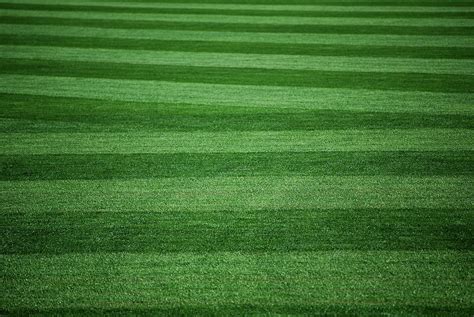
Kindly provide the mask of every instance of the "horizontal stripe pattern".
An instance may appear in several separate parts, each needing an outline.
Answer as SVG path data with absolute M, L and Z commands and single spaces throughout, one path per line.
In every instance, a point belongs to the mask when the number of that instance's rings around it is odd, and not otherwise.
M 3 145 L 3 152 L 8 154 L 81 153 L 171 153 L 190 152 L 194 153 L 271 151 L 275 152 L 288 151 L 298 152 L 317 151 L 351 151 L 359 149 L 363 151 L 404 150 L 417 150 L 421 151 L 438 150 L 467 150 L 474 147 L 474 131 L 457 129 L 432 129 L 398 130 L 361 130 L 308 132 L 304 131 L 256 132 L 190 132 L 136 133 L 92 134 L 82 133 L 78 135 L 63 133 L 30 134 L 22 133 L 6 134 L 0 135 L 0 139 Z
M 0 42 L 6 45 L 23 45 L 28 42 L 28 46 L 43 46 L 65 48 L 63 47 L 98 49 L 121 49 L 160 52 L 172 51 L 175 55 L 179 52 L 199 52 L 237 54 L 296 55 L 300 58 L 307 56 L 347 57 L 356 58 L 372 57 L 379 58 L 395 58 L 399 60 L 416 58 L 418 62 L 427 64 L 430 60 L 424 61 L 424 59 L 434 59 L 438 61 L 445 58 L 451 60 L 465 60 L 474 57 L 474 50 L 456 47 L 415 47 L 399 46 L 393 47 L 387 46 L 347 45 L 311 44 L 292 44 L 236 42 L 189 41 L 124 39 L 97 37 L 74 37 L 10 34 L 0 35 Z
M 140 1 L 140 2 L 88 1 L 77 1 L 71 2 L 65 1 L 47 0 L 43 1 L 37 0 L 23 0 L 7 1 L 3 0 L 0 4 L 20 5 L 18 4 L 31 5 L 56 6 L 60 6 L 68 8 L 74 8 L 78 6 L 90 6 L 96 9 L 102 7 L 112 10 L 114 8 L 125 8 L 129 10 L 133 10 L 138 8 L 149 9 L 201 9 L 210 10 L 214 9 L 219 10 L 248 10 L 253 12 L 257 12 L 270 10 L 275 12 L 282 11 L 288 12 L 295 11 L 302 11 L 309 12 L 313 11 L 330 12 L 374 12 L 378 13 L 385 12 L 401 12 L 405 13 L 414 12 L 434 12 L 447 13 L 454 12 L 458 13 L 463 12 L 473 12 L 474 10 L 470 7 L 459 7 L 447 6 L 443 7 L 423 6 L 398 6 L 356 5 L 344 6 L 339 3 L 339 5 L 298 5 L 286 4 L 282 5 L 276 4 L 267 5 L 251 4 L 221 3 L 205 3 L 147 2 Z
M 313 70 L 336 71 L 369 72 L 397 72 L 412 73 L 458 74 L 474 75 L 474 62 L 470 60 L 454 60 L 444 59 L 434 60 L 412 59 L 345 57 L 314 57 L 281 55 L 200 53 L 194 52 L 190 53 L 161 51 L 153 52 L 137 50 L 121 50 L 62 48 L 35 46 L 0 46 L 0 58 L 18 58 L 85 62 L 89 61 L 106 63 L 111 61 L 115 63 L 143 64 L 150 65 L 165 65 L 211 67 L 263 68 L 271 69 Z
M 159 21 L 182 22 L 211 23 L 259 24 L 286 25 L 322 25 L 339 26 L 346 25 L 357 26 L 361 25 L 419 27 L 474 27 L 474 22 L 470 19 L 463 19 L 435 18 L 427 20 L 421 19 L 394 19 L 386 18 L 382 19 L 358 18 L 323 18 L 295 17 L 267 17 L 263 16 L 253 17 L 242 16 L 212 15 L 172 14 L 148 13 L 118 13 L 102 12 L 50 11 L 22 10 L 0 9 L 0 16 L 7 17 L 33 17 L 50 18 L 73 19 L 86 19 L 140 21 Z
M 463 113 L 410 112 L 406 111 L 391 112 L 385 111 L 364 111 L 360 109 L 348 109 L 344 110 L 264 107 L 253 107 L 250 112 L 247 105 L 251 101 L 230 107 L 225 102 L 221 105 L 184 103 L 158 102 L 150 100 L 143 102 L 120 101 L 115 98 L 104 100 L 64 97 L 54 97 L 34 95 L 2 94 L 1 98 L 9 99 L 9 103 L 2 108 L 1 132 L 132 132 L 137 130 L 146 131 L 277 131 L 296 130 L 300 131 L 365 129 L 411 129 L 415 126 L 421 128 L 470 129 L 474 127 L 474 114 Z M 143 97 L 147 90 L 139 90 Z M 388 95 L 392 98 L 401 98 L 396 95 Z M 355 96 L 348 95 L 355 102 Z M 170 85 L 166 91 L 171 91 Z M 191 90 L 186 85 L 185 90 Z M 128 110 L 134 108 L 133 113 Z M 32 103 L 34 107 L 27 106 Z M 226 98 L 231 98 L 227 93 Z M 137 90 L 136 86 L 131 88 Z
M 142 0 L 138 2 L 127 0 L 0 0 L 0 248 L 5 290 L 0 309 L 5 314 L 266 315 L 472 315 L 474 304 L 471 293 L 473 251 L 474 97 L 474 5 L 465 0 L 317 0 L 234 0 L 230 3 L 222 0 Z
M 100 79 L 21 75 L 6 75 L 0 75 L 0 91 L 4 93 L 18 93 L 34 95 L 93 98 L 109 100 L 138 101 L 152 102 L 209 104 L 231 106 L 244 106 L 254 108 L 328 109 L 388 112 L 415 112 L 463 114 L 473 114 L 472 95 L 467 93 L 439 93 L 412 91 L 396 91 L 358 90 L 340 88 L 334 89 L 299 87 L 283 87 L 186 83 L 179 83 L 158 81 Z M 76 89 L 79 84 L 82 89 Z M 208 98 L 212 94 L 212 101 Z
M 234 31 L 230 32 L 170 30 L 130 29 L 123 28 L 110 30 L 106 28 L 81 26 L 54 25 L 10 24 L 0 19 L 0 23 L 4 23 L 0 29 L 0 34 L 46 35 L 55 36 L 62 35 L 82 37 L 115 38 L 124 38 L 191 41 L 213 41 L 265 43 L 307 44 L 348 45 L 406 46 L 411 47 L 461 47 L 470 49 L 474 47 L 474 41 L 471 36 L 448 36 L 423 35 L 357 34 L 306 34 L 302 33 L 296 34 L 252 32 L 244 32 Z
M 366 72 L 307 70 L 249 68 L 229 67 L 213 67 L 158 65 L 135 64 L 87 61 L 83 62 L 74 62 L 57 60 L 15 59 L 0 59 L 0 73 L 26 75 L 35 70 L 37 74 L 42 74 L 50 76 L 119 79 L 164 81 L 218 84 L 250 85 L 261 86 L 344 88 L 417 91 L 427 92 L 468 93 L 472 92 L 474 81 L 474 75 L 406 73 Z
M 128 6 L 121 3 L 112 3 L 112 5 L 103 5 L 109 3 L 92 3 L 88 2 L 82 3 L 56 4 L 34 3 L 0 3 L 0 9 L 30 10 L 49 11 L 83 11 L 129 13 L 191 14 L 220 15 L 260 16 L 307 17 L 324 17 L 391 18 L 472 18 L 474 13 L 467 8 L 459 10 L 461 8 L 437 7 L 391 7 L 387 8 L 379 7 L 363 7 L 357 6 L 351 7 L 329 6 L 293 6 L 289 5 L 281 6 L 276 5 L 272 6 L 259 6 L 257 11 L 257 6 L 233 5 L 215 5 L 195 4 L 187 4 L 183 6 L 179 3 L 175 4 L 163 3 L 154 3 L 150 6 L 143 3 L 135 3 L 135 6 Z
M 213 31 L 218 30 L 221 32 L 246 32 L 285 33 L 292 34 L 296 33 L 307 34 L 382 34 L 405 35 L 428 35 L 432 36 L 447 35 L 473 36 L 474 32 L 474 27 L 468 26 L 418 26 L 396 25 L 397 22 L 393 22 L 394 25 L 380 25 L 362 24 L 358 25 L 340 24 L 333 25 L 329 24 L 282 24 L 258 23 L 252 24 L 243 22 L 239 23 L 216 22 L 210 17 L 209 22 L 181 21 L 175 21 L 171 19 L 156 20 L 154 17 L 147 20 L 105 19 L 100 19 L 99 17 L 88 19 L 85 17 L 78 19 L 74 19 L 67 17 L 60 17 L 56 14 L 35 17 L 23 16 L 19 10 L 20 14 L 12 15 L 3 15 L 2 19 L 2 23 L 13 24 L 83 26 L 116 29 L 120 29 L 124 28 L 131 29 L 189 30 L 194 31 Z M 459 19 L 452 19 L 456 21 Z

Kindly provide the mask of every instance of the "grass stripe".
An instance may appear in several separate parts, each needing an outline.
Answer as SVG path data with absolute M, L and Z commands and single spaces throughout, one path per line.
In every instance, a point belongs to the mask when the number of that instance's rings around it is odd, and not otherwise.
M 306 210 L 311 209 L 329 210 L 336 209 L 356 209 L 379 208 L 399 209 L 424 208 L 471 210 L 473 206 L 472 192 L 474 188 L 472 176 L 447 177 L 443 176 L 414 177 L 404 176 L 293 176 L 264 176 L 258 177 L 169 178 L 124 180 L 95 180 L 5 181 L 0 183 L 2 214 L 8 213 L 13 215 L 28 214 L 60 213 L 64 215 L 76 215 L 80 213 L 94 214 L 100 212 L 130 215 L 140 210 L 152 213 L 176 213 L 193 212 L 197 214 L 214 211 L 243 212 L 251 210 L 273 210 L 276 216 L 278 211 L 294 209 Z
M 398 5 L 386 6 L 379 6 L 375 5 L 365 6 L 355 2 L 353 6 L 341 5 L 321 5 L 317 4 L 309 5 L 297 5 L 285 3 L 284 5 L 274 4 L 267 5 L 251 4 L 221 3 L 208 3 L 156 2 L 137 2 L 93 1 L 76 1 L 72 2 L 61 0 L 3 0 L 0 4 L 6 8 L 15 8 L 31 6 L 37 10 L 53 6 L 56 8 L 70 8 L 91 7 L 95 10 L 108 9 L 106 10 L 127 9 L 129 13 L 141 9 L 145 9 L 149 12 L 168 9 L 191 10 L 199 10 L 243 11 L 256 14 L 267 11 L 271 12 L 276 15 L 281 14 L 290 14 L 295 11 L 305 14 L 320 12 L 334 13 L 339 12 L 357 13 L 361 12 L 374 13 L 402 13 L 406 14 L 415 13 L 441 13 L 446 14 L 453 13 L 457 13 L 461 14 L 474 12 L 474 8 L 470 7 L 440 6 L 402 6 Z
M 375 112 L 363 111 L 286 109 L 271 107 L 262 108 L 237 106 L 229 107 L 217 104 L 205 105 L 149 102 L 130 102 L 74 98 L 7 94 L 2 94 L 0 98 L 0 131 L 4 133 L 11 132 L 110 132 L 155 131 L 236 131 L 329 130 L 358 129 L 452 128 L 474 129 L 474 114 L 446 114 L 407 112 Z
M 122 4 L 111 5 L 103 3 L 75 3 L 53 4 L 38 3 L 34 4 L 28 3 L 0 3 L 0 9 L 39 11 L 80 11 L 118 13 L 190 14 L 219 15 L 256 16 L 314 17 L 387 18 L 474 18 L 474 9 L 468 8 L 462 8 L 465 10 L 458 10 L 461 8 L 411 7 L 406 8 L 392 7 L 387 8 L 357 7 L 315 6 L 294 6 L 288 5 L 275 8 L 271 6 L 245 5 L 241 6 L 231 5 L 219 5 L 187 4 L 183 6 L 178 3 L 176 5 L 163 3 L 156 3 L 153 5 L 147 5 L 142 3 L 126 5 Z M 292 7 L 292 11 L 288 10 Z
M 274 175 L 289 176 L 295 175 L 299 176 L 338 175 L 344 176 L 371 175 L 402 175 L 409 176 L 452 175 L 474 175 L 474 151 L 437 151 L 423 152 L 419 151 L 377 152 L 347 152 L 272 152 L 228 153 L 198 153 L 144 154 L 67 154 L 55 155 L 51 154 L 35 155 L 0 155 L 0 180 L 27 180 L 82 179 L 86 180 L 105 179 L 153 178 L 174 177 L 256 176 Z
M 19 213 L 9 215 L 8 220 L 2 224 L 2 254 L 51 254 L 117 252 L 150 253 L 191 252 L 273 252 L 345 250 L 349 251 L 364 250 L 472 250 L 472 225 L 474 217 L 468 210 L 442 209 L 404 209 L 306 210 L 291 209 L 287 210 L 263 210 L 223 212 L 163 212 L 139 210 L 126 214 L 107 211 L 85 211 L 79 209 L 72 213 L 46 212 L 37 214 Z
M 91 11 L 87 12 L 77 11 L 49 11 L 27 10 L 0 9 L 0 15 L 4 17 L 52 18 L 98 20 L 104 21 L 109 20 L 138 21 L 157 21 L 180 22 L 205 23 L 217 23 L 224 24 L 228 23 L 239 24 L 249 24 L 254 25 L 259 24 L 282 25 L 300 25 L 355 26 L 393 26 L 416 27 L 474 27 L 474 22 L 472 19 L 461 19 L 437 18 L 423 19 L 401 18 L 356 18 L 346 17 L 342 18 L 326 17 L 299 17 L 277 16 L 251 16 L 229 15 L 195 14 L 141 13 L 129 13 L 103 12 Z
M 455 35 L 468 36 L 474 35 L 474 27 L 470 26 L 419 26 L 391 25 L 321 25 L 259 24 L 237 23 L 228 18 L 228 22 L 198 22 L 162 21 L 151 18 L 148 20 L 139 20 L 89 19 L 85 17 L 81 19 L 74 18 L 77 14 L 73 13 L 71 17 L 60 18 L 53 12 L 50 17 L 35 17 L 16 15 L 1 15 L 1 23 L 11 24 L 79 26 L 86 27 L 96 27 L 114 29 L 145 29 L 178 30 L 200 31 L 239 32 L 289 33 L 328 34 L 372 34 L 415 35 L 435 35 L 451 36 Z M 451 19 L 454 21 L 459 21 L 459 19 Z M 210 21 L 214 19 L 209 18 Z
M 204 254 L 187 253 L 161 254 L 109 253 L 96 254 L 49 256 L 4 256 L 4 273 L 7 280 L 15 279 L 16 283 L 10 283 L 7 287 L 8 298 L 23 298 L 22 302 L 10 303 L 4 307 L 8 311 L 22 313 L 42 312 L 48 314 L 95 314 L 174 315 L 178 314 L 201 315 L 275 314 L 286 315 L 292 314 L 379 315 L 390 312 L 395 314 L 424 316 L 445 315 L 469 316 L 472 311 L 472 300 L 470 287 L 472 252 L 440 251 L 400 252 L 391 251 L 330 251 L 326 252 L 263 253 L 253 254 L 235 252 Z M 84 289 L 91 290 L 92 294 L 86 293 Z M 417 294 L 415 302 L 411 294 Z M 32 296 L 22 297 L 25 292 Z M 124 308 L 123 302 L 131 303 Z M 105 299 L 108 305 L 101 305 Z
M 4 289 L 0 298 L 0 314 L 129 315 L 382 315 L 471 316 L 474 311 L 472 292 L 474 247 L 474 72 L 474 6 L 471 0 L 307 0 L 207 0 L 98 0 L 0 0 L 0 259 Z
M 242 32 L 188 31 L 173 30 L 127 29 L 123 28 L 113 29 L 101 28 L 102 24 L 97 27 L 41 25 L 31 25 L 25 20 L 25 24 L 9 24 L 3 18 L 0 23 L 4 23 L 0 29 L 0 34 L 21 35 L 35 35 L 88 37 L 119 39 L 165 40 L 172 41 L 201 41 L 224 42 L 270 43 L 279 44 L 313 44 L 336 45 L 365 45 L 390 47 L 395 46 L 420 47 L 450 47 L 461 48 L 472 51 L 474 41 L 471 36 L 449 36 L 417 35 L 340 34 L 299 34 L 277 33 Z
M 417 7 L 421 6 L 444 7 L 450 6 L 451 7 L 472 7 L 472 2 L 468 0 L 422 0 L 366 0 L 362 1 L 348 0 L 320 0 L 316 3 L 320 5 L 355 6 L 383 6 L 387 7 L 398 6 L 413 6 Z M 263 4 L 267 5 L 276 4 L 288 4 L 287 0 L 278 0 L 274 1 L 268 0 L 233 0 L 231 4 Z M 301 5 L 314 5 L 314 0 L 296 0 L 290 4 Z M 164 3 L 195 3 L 195 0 L 163 0 Z M 202 3 L 210 3 L 214 4 L 229 3 L 228 1 L 220 0 L 206 0 Z M 153 0 L 143 0 L 140 2 L 149 3 L 153 3 L 157 1 Z M 116 2 L 116 0 L 101 0 L 101 2 Z M 120 1 L 122 2 L 127 3 L 134 2 L 129 0 L 125 1 Z
M 244 153 L 249 152 L 282 152 L 291 151 L 296 152 L 319 151 L 389 151 L 398 150 L 413 151 L 446 150 L 472 150 L 474 145 L 474 130 L 454 129 L 374 130 L 291 131 L 217 132 L 172 132 L 150 133 L 9 133 L 0 135 L 3 154 L 66 154 L 109 153 L 191 153 L 234 152 Z
M 257 54 L 315 56 L 342 56 L 353 57 L 400 58 L 445 59 L 474 59 L 474 50 L 466 48 L 446 47 L 412 47 L 400 46 L 392 47 L 388 46 L 346 45 L 304 44 L 253 43 L 249 42 L 228 42 L 153 40 L 127 39 L 117 39 L 94 37 L 74 37 L 27 35 L 0 35 L 0 43 L 4 45 L 22 45 L 26 43 L 31 46 L 69 47 L 78 48 L 144 50 L 155 51 L 226 53 Z
M 355 58 L 314 57 L 277 55 L 227 54 L 188 53 L 178 52 L 150 52 L 139 50 L 74 49 L 31 46 L 14 46 L 0 45 L 0 58 L 23 58 L 74 61 L 95 61 L 102 62 L 113 61 L 119 63 L 196 66 L 231 67 L 247 67 L 281 69 L 297 69 L 334 70 L 388 72 L 409 72 L 432 73 L 461 74 L 473 74 L 474 62 L 470 60 L 459 61 L 446 59 L 433 60 L 413 59 L 392 59 L 388 58 L 372 59 L 359 57 Z
M 154 315 L 167 316 L 172 316 L 180 314 L 191 315 L 237 315 L 243 312 L 260 315 L 265 314 L 273 314 L 277 315 L 288 314 L 329 314 L 341 315 L 345 314 L 366 315 L 382 314 L 389 311 L 381 304 L 363 305 L 359 303 L 347 305 L 330 305 L 326 304 L 314 305 L 296 305 L 288 304 L 282 305 L 248 304 L 238 305 L 234 304 L 225 305 L 209 306 L 205 304 L 201 306 L 192 305 L 182 306 L 176 305 L 172 307 L 156 304 L 142 308 L 125 308 L 121 307 L 115 308 L 95 308 L 89 306 L 80 308 L 58 308 L 52 309 L 32 308 L 10 309 L 5 311 L 13 314 L 24 315 L 35 315 L 39 314 L 56 315 L 64 315 L 68 314 L 85 316 L 83 315 L 104 314 L 108 315 L 125 314 L 132 314 L 136 316 L 150 316 Z M 415 314 L 419 316 L 427 316 L 453 314 L 457 316 L 463 316 L 470 317 L 472 309 L 467 307 L 411 305 L 391 305 L 390 312 L 397 314 Z
M 366 0 L 362 1 L 346 0 L 318 0 L 316 6 L 327 6 L 350 7 L 366 7 L 370 6 L 379 7 L 437 7 L 472 7 L 471 1 L 467 0 L 406 0 Z M 264 5 L 268 6 L 275 5 L 278 7 L 283 7 L 287 5 L 292 6 L 299 6 L 303 5 L 305 8 L 315 6 L 314 1 L 306 0 L 299 0 L 289 3 L 284 0 L 278 0 L 274 1 L 266 0 L 234 0 L 231 2 L 220 0 L 205 0 L 198 3 L 206 5 L 230 5 L 234 6 L 249 5 L 253 6 Z M 101 0 L 93 2 L 97 4 L 108 4 L 115 5 L 119 3 L 126 6 L 147 4 L 163 6 L 168 4 L 173 6 L 177 5 L 196 4 L 195 0 L 164 0 L 157 4 L 155 0 L 142 0 L 138 2 L 127 0 L 128 1 L 120 0 Z M 76 1 L 64 0 L 48 0 L 44 3 L 76 3 Z M 42 2 L 39 0 L 13 0 L 15 2 L 26 3 L 33 3 Z M 12 2 L 12 0 L 3 0 L 2 2 Z
M 280 87 L 237 85 L 159 82 L 155 81 L 99 79 L 41 76 L 17 75 L 5 75 L 0 75 L 0 92 L 5 93 L 52 96 L 93 98 L 105 100 L 176 103 L 192 103 L 205 105 L 224 106 L 255 107 L 259 108 L 349 110 L 359 111 L 424 113 L 451 114 L 473 114 L 473 99 L 471 94 L 462 93 L 454 94 L 423 92 L 418 92 L 335 89 L 296 87 Z M 161 93 L 166 90 L 166 94 Z
M 471 1 L 467 0 L 422 0 L 366 0 L 362 1 L 348 0 L 319 0 L 317 4 L 322 5 L 354 6 L 367 6 L 371 5 L 380 6 L 433 6 L 444 7 L 448 6 L 457 7 L 471 7 L 472 5 Z M 274 1 L 268 0 L 234 0 L 230 3 L 237 4 L 264 4 L 268 5 L 273 4 L 288 4 L 288 2 L 284 0 L 278 0 Z M 164 0 L 163 3 L 195 3 L 195 0 Z M 301 4 L 309 4 L 314 5 L 314 1 L 306 0 L 295 0 L 292 4 L 300 5 Z M 228 1 L 220 0 L 206 0 L 202 3 L 228 3 Z M 144 3 L 152 3 L 157 2 L 154 0 L 143 0 Z M 116 2 L 116 0 L 99 0 L 102 2 Z M 122 0 L 121 2 L 127 3 L 134 2 L 129 0 Z
M 135 50 L 88 49 L 22 45 L 16 46 L 0 45 L 0 58 L 37 59 L 55 61 L 100 62 L 106 63 L 112 61 L 116 63 L 124 63 L 146 65 L 155 65 L 246 68 L 309 70 L 356 72 L 377 72 L 388 73 L 392 72 L 409 73 L 444 74 L 453 74 L 474 75 L 474 60 L 457 60 L 443 59 L 429 60 L 419 59 L 344 57 L 317 57 L 276 55 L 216 53 L 179 52 Z
M 474 75 L 468 75 L 405 73 L 332 71 L 273 69 L 226 67 L 209 67 L 187 66 L 131 64 L 108 62 L 82 62 L 51 60 L 13 59 L 0 59 L 0 73 L 6 74 L 29 75 L 41 75 L 71 77 L 144 80 L 218 84 L 279 86 L 290 87 L 310 87 L 333 88 L 366 89 L 395 90 L 457 93 L 469 93 L 473 91 L 474 83 Z

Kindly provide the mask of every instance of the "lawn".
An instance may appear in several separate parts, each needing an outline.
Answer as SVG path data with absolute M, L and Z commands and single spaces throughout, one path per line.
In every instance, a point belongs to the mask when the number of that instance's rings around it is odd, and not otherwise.
M 473 316 L 474 310 L 474 2 L 465 0 L 0 0 L 0 309 L 0 315 L 312 315 Z

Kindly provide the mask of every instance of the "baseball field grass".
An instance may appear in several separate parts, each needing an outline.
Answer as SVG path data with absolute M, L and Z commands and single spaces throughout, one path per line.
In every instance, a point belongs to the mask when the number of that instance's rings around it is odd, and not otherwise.
M 0 0 L 0 315 L 243 315 L 474 316 L 474 2 L 469 0 Z

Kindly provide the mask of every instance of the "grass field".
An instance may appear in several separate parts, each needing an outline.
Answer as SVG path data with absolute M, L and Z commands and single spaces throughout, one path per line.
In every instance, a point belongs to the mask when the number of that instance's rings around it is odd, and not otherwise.
M 474 2 L 469 0 L 0 0 L 0 315 L 301 315 L 474 316 Z

